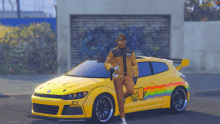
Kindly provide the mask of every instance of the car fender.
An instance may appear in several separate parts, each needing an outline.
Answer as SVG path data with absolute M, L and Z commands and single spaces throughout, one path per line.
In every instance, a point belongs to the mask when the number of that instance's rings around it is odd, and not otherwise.
M 178 80 L 173 80 L 175 81 L 171 81 L 174 83 L 171 83 L 166 86 L 166 90 L 164 92 L 163 99 L 163 103 L 162 108 L 170 108 L 170 102 L 172 93 L 175 88 L 181 86 L 185 87 L 187 90 L 187 84 L 186 86 L 185 81 L 182 82 Z M 189 99 L 189 94 L 187 91 L 188 101 Z
M 92 113 L 93 105 L 95 100 L 99 95 L 104 93 L 108 93 L 113 97 L 115 104 L 115 111 L 114 116 L 115 116 L 119 115 L 118 106 L 118 104 L 115 90 L 109 87 L 102 86 L 98 86 L 100 87 L 97 87 L 93 89 L 89 92 L 88 96 L 83 104 L 83 107 L 85 111 L 86 118 L 90 118 L 92 117 Z

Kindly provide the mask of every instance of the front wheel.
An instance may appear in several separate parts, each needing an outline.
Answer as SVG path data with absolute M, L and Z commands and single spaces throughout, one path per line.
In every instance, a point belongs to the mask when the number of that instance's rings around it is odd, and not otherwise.
M 92 117 L 92 122 L 97 123 L 103 123 L 109 121 L 112 116 L 113 116 L 114 112 L 114 103 L 110 95 L 108 94 L 102 94 L 98 96 L 95 101 L 93 106 Z
M 188 102 L 187 98 L 187 94 L 185 90 L 181 87 L 179 87 L 175 89 L 172 94 L 171 99 L 171 104 L 170 102 L 171 109 L 170 107 L 171 112 L 175 113 L 179 113 L 184 111 L 186 107 Z

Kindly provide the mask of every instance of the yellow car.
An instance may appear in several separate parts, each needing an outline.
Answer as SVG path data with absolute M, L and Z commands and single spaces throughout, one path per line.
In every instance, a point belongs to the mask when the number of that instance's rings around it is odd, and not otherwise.
M 119 112 L 117 100 L 113 82 L 110 79 L 110 72 L 107 71 L 104 66 L 105 59 L 90 59 L 80 64 L 65 74 L 61 76 L 46 82 L 38 86 L 32 96 L 32 114 L 28 117 L 32 117 L 46 119 L 67 120 L 82 120 L 91 119 L 96 122 L 108 122 L 112 116 L 118 116 Z M 184 66 L 188 66 L 190 60 L 186 59 L 180 60 L 168 59 L 140 56 L 135 56 L 138 63 L 139 75 L 136 85 L 134 87 L 134 94 L 126 99 L 125 104 L 125 113 L 128 113 L 153 109 L 164 108 L 168 108 L 174 112 L 181 112 L 185 110 L 190 96 L 189 89 L 189 85 L 186 81 L 186 77 L 178 71 Z M 178 61 L 182 64 L 176 68 L 173 64 Z

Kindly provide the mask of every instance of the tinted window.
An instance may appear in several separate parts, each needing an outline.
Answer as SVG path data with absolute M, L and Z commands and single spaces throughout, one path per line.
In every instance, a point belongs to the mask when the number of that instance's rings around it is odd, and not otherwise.
M 164 63 L 160 62 L 152 62 L 153 70 L 154 70 L 154 74 L 157 74 L 168 70 L 168 66 Z
M 139 62 L 138 65 L 139 73 L 139 77 L 142 77 L 151 75 L 151 71 L 150 67 L 149 62 Z
M 109 78 L 110 74 L 110 72 L 109 72 L 105 69 L 104 64 L 103 62 L 97 62 L 97 60 L 90 60 L 88 61 L 87 61 L 81 64 L 68 73 L 67 75 L 80 77 L 84 77 L 99 78 Z

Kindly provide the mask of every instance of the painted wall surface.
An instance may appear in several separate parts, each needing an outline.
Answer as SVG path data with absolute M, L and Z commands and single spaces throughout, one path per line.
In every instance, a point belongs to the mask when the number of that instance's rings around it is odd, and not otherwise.
M 0 19 L 0 21 L 1 25 L 10 26 L 14 26 L 12 27 L 19 26 L 20 24 L 27 25 L 28 25 L 34 22 L 37 23 L 46 22 L 50 24 L 51 24 L 51 29 L 54 31 L 56 31 L 56 18 L 2 18 L 4 19 Z
M 183 58 L 185 58 L 190 59 L 189 68 L 186 68 L 182 70 L 186 73 L 210 74 L 220 74 L 220 27 L 220 22 L 185 22 L 184 25 L 184 32 L 183 48 L 184 46 L 183 53 Z
M 57 31 L 58 37 L 58 73 L 63 74 L 71 69 L 71 51 L 70 46 L 71 48 L 70 41 L 70 15 L 85 15 L 85 14 L 89 15 L 93 14 L 98 15 L 102 14 L 107 15 L 127 15 L 131 14 L 144 15 L 171 15 L 171 37 L 170 42 L 171 44 L 170 57 L 175 58 L 181 58 L 183 54 L 183 34 L 184 12 L 184 4 L 185 0 L 153 0 L 155 1 L 149 0 L 135 0 L 137 1 L 131 0 L 94 0 L 90 1 L 86 0 L 57 0 L 57 23 L 58 33 Z
M 71 67 L 74 67 L 86 60 L 92 58 L 106 58 L 110 50 L 117 47 L 116 36 L 121 33 L 126 35 L 126 47 L 134 51 L 136 55 L 146 56 L 150 56 L 164 58 L 170 57 L 170 15 L 162 16 L 156 16 L 130 15 L 112 16 L 108 15 L 92 16 L 88 17 L 88 15 L 85 16 L 72 16 L 72 20 L 71 25 L 72 25 L 71 32 Z

